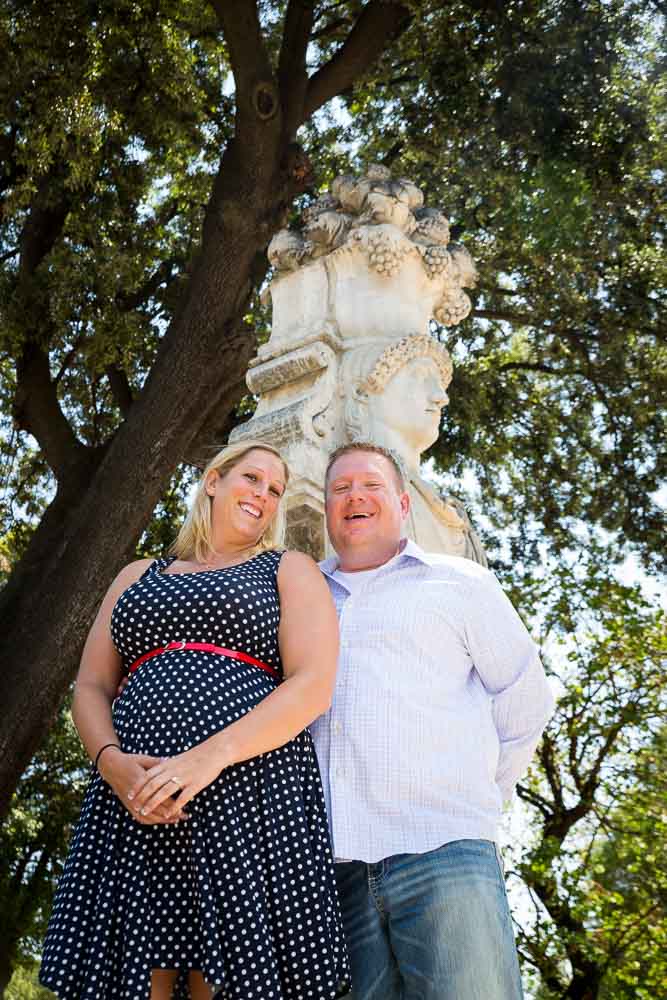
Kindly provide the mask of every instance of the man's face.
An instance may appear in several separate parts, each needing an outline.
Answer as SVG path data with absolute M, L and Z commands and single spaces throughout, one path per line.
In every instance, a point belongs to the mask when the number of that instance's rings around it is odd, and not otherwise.
M 379 564 L 392 556 L 398 548 L 402 535 L 402 527 L 409 510 L 409 495 L 400 491 L 393 466 L 386 457 L 372 452 L 352 451 L 341 456 L 330 469 L 326 490 L 326 506 L 327 528 L 333 547 L 341 558 L 347 554 L 362 553 L 372 562 Z

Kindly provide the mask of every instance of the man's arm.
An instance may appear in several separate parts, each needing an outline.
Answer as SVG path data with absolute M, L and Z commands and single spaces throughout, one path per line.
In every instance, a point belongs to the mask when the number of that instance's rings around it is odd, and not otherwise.
M 500 743 L 500 752 L 496 778 L 504 803 L 511 798 L 516 784 L 527 768 L 542 733 L 554 710 L 555 702 L 539 657 L 539 650 L 493 574 L 489 573 L 475 581 L 475 591 L 466 603 L 465 616 L 466 641 L 475 667 L 486 689 L 493 698 L 493 717 Z

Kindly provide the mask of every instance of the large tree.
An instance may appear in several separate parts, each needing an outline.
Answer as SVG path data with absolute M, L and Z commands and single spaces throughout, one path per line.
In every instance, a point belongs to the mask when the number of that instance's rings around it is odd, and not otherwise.
M 2 697 L 0 798 L 4 805 L 62 698 L 97 603 L 115 571 L 129 556 L 178 465 L 224 439 L 244 392 L 243 375 L 266 321 L 252 295 L 266 275 L 265 245 L 305 189 L 322 187 L 338 171 L 377 158 L 422 183 L 432 203 L 443 205 L 481 268 L 473 318 L 447 338 L 457 362 L 450 413 L 434 455 L 454 478 L 468 467 L 476 470 L 489 523 L 488 545 L 509 537 L 511 558 L 536 559 L 545 544 L 560 552 L 599 525 L 619 557 L 633 545 L 650 569 L 655 565 L 660 533 L 653 495 L 660 478 L 658 397 L 666 385 L 659 231 L 664 223 L 659 142 L 664 130 L 665 92 L 651 6 L 631 0 L 494 3 L 272 2 L 60 4 L 5 2 L 0 7 L 0 29 L 7 70 L 2 80 L 0 278 L 4 481 L 9 499 L 4 559 L 8 580 L 1 598 Z

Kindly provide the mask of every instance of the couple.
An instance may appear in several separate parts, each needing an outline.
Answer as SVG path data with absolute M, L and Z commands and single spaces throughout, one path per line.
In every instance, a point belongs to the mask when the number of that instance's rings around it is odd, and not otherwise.
M 224 448 L 206 470 L 171 557 L 135 562 L 121 572 L 104 600 L 85 647 L 72 709 L 78 729 L 98 772 L 90 786 L 55 902 L 40 977 L 60 998 L 170 998 L 187 984 L 192 1000 L 321 1000 L 345 996 L 350 987 L 343 923 L 350 951 L 354 1000 L 513 1000 L 522 994 L 495 835 L 501 806 L 526 766 L 553 704 L 534 645 L 491 573 L 461 558 L 428 555 L 401 537 L 410 502 L 400 468 L 390 452 L 365 443 L 335 451 L 326 474 L 327 527 L 338 557 L 317 567 L 305 554 L 280 551 L 280 502 L 289 473 L 276 450 L 257 441 Z M 334 691 L 339 634 L 331 594 L 340 617 L 340 662 Z M 121 674 L 132 678 L 111 708 Z M 330 809 L 335 867 L 331 853 L 325 801 Z M 323 783 L 306 726 L 311 725 Z

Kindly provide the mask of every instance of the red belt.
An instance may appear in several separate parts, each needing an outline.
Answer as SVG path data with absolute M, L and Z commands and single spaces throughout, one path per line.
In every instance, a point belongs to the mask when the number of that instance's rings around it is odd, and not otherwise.
M 130 673 L 135 672 L 141 664 L 151 658 L 171 651 L 192 650 L 203 651 L 225 656 L 245 662 L 260 668 L 280 680 L 280 675 L 277 670 L 265 663 L 243 652 L 220 647 L 209 643 L 195 642 L 175 641 L 146 653 L 133 662 L 129 669 Z

